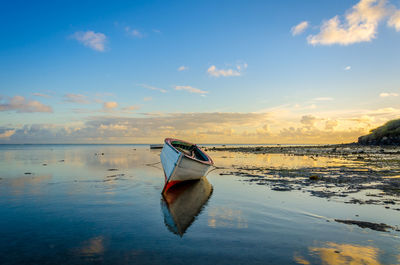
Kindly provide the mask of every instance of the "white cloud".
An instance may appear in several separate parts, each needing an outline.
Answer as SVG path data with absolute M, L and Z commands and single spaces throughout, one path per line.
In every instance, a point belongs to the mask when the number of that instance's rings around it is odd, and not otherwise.
M 67 93 L 69 94 L 65 94 L 63 98 L 63 101 L 67 102 L 83 104 L 88 104 L 90 103 L 86 96 L 81 94 L 77 94 Z
M 175 90 L 183 90 L 187 91 L 191 93 L 203 94 L 207 94 L 209 92 L 200 89 L 189 86 L 174 86 Z
M 351 70 L 351 66 L 347 66 L 343 69 L 346 71 L 347 71 Z
M 77 41 L 90 48 L 97 51 L 104 52 L 105 50 L 105 44 L 107 40 L 107 39 L 105 34 L 99 32 L 97 33 L 93 31 L 88 31 L 84 32 L 82 31 L 78 31 L 80 32 L 75 32 L 72 36 L 72 38 L 76 39 Z
M 188 70 L 188 67 L 181 65 L 183 66 L 181 66 L 176 70 L 180 71 L 183 71 Z
M 161 34 L 161 31 L 157 29 L 153 29 L 152 31 L 158 34 Z
M 396 93 L 389 93 L 383 92 L 385 93 L 381 93 L 378 95 L 382 98 L 391 97 L 396 97 L 400 94 Z
M 104 102 L 103 104 L 103 108 L 104 110 L 108 110 L 115 109 L 117 106 L 118 108 L 118 103 L 113 101 L 109 102 Z
M 243 63 L 245 64 L 240 64 L 236 65 L 236 69 L 217 69 L 215 65 L 210 66 L 207 71 L 210 76 L 218 77 L 223 76 L 223 77 L 236 76 L 240 76 L 242 71 L 248 67 L 247 63 Z
M 167 90 L 160 88 L 152 86 L 145 84 L 139 84 L 137 85 L 151 90 L 161 91 L 159 92 L 166 93 L 167 91 Z
M 142 100 L 147 101 L 151 101 L 152 99 L 152 97 L 146 97 Z
M 125 30 L 128 34 L 129 35 L 136 38 L 143 38 L 144 36 L 140 31 L 136 29 L 132 29 L 129 27 L 125 27 Z
M 389 18 L 388 22 L 388 26 L 393 27 L 397 30 L 395 31 L 400 31 L 400 10 L 398 10 Z
M 307 29 L 309 25 L 308 21 L 304 21 L 302 22 L 297 25 L 293 27 L 292 27 L 291 31 L 293 36 L 294 36 L 298 35 L 302 33 Z
M 358 4 L 354 5 L 350 11 L 345 15 L 345 22 L 342 23 L 338 15 L 327 21 L 323 22 L 320 31 L 317 35 L 310 35 L 307 39 L 309 44 L 316 45 L 330 45 L 334 44 L 347 45 L 360 42 L 366 42 L 370 41 L 376 37 L 378 23 L 388 14 L 385 6 L 386 0 L 361 0 Z
M 52 107 L 43 104 L 37 101 L 33 100 L 26 100 L 24 97 L 20 96 L 15 96 L 10 99 L 10 100 L 0 104 L 0 111 L 15 111 L 18 113 L 22 113 L 43 112 L 47 112 L 52 113 L 53 111 Z

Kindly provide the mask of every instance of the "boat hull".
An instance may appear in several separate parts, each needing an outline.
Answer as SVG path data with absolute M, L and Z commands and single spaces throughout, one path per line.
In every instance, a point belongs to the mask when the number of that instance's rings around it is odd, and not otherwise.
M 175 184 L 183 181 L 194 180 L 198 180 L 205 176 L 212 165 L 212 163 L 206 163 L 193 159 L 178 151 L 167 142 L 165 142 L 160 156 L 166 180 L 164 191 L 166 190 Z

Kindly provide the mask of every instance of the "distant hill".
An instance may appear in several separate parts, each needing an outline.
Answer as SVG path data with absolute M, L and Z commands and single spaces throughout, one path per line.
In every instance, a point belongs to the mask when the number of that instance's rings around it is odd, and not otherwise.
M 400 145 L 400 119 L 395 119 L 397 120 L 392 120 L 377 128 L 370 131 L 370 134 L 362 136 L 358 138 L 358 142 L 359 144 L 368 145 Z

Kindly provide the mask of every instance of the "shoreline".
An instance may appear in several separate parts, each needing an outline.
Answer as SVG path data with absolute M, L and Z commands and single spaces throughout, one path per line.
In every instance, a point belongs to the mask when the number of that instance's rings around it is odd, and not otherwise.
M 253 166 L 233 165 L 229 168 L 225 168 L 219 175 L 233 175 L 241 177 L 243 181 L 266 186 L 275 191 L 285 192 L 297 190 L 308 193 L 312 196 L 330 199 L 340 200 L 344 203 L 381 205 L 388 209 L 400 211 L 400 146 L 376 146 L 354 144 L 346 144 L 315 146 L 289 146 L 267 147 L 263 146 L 247 147 L 217 147 L 207 148 L 207 151 L 221 152 L 220 151 L 258 155 L 268 155 L 272 154 L 290 156 L 306 156 L 316 161 L 320 157 L 328 157 L 350 162 L 350 164 L 336 165 L 319 167 L 313 166 L 298 168 L 281 168 L 271 167 L 267 163 L 263 166 Z
M 223 151 L 238 152 L 260 154 L 282 154 L 305 155 L 314 155 L 337 156 L 343 156 L 365 154 L 363 155 L 374 154 L 381 154 L 400 155 L 400 146 L 392 145 L 363 145 L 355 143 L 351 143 L 347 144 L 318 145 L 297 146 L 299 145 L 287 146 L 248 146 L 240 147 L 242 146 L 232 147 L 205 147 L 206 151 L 208 150 L 215 151 Z

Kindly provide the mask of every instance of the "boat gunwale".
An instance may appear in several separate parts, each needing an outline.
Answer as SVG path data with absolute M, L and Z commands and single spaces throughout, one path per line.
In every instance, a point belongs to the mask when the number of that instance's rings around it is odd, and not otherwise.
M 178 139 L 170 138 L 166 138 L 165 140 L 165 144 L 166 144 L 174 150 L 175 152 L 180 153 L 187 158 L 198 162 L 206 165 L 210 165 L 210 166 L 214 164 L 212 159 L 208 155 L 208 154 L 201 149 L 201 148 L 196 145 L 189 142 Z M 208 161 L 203 161 L 196 158 L 188 155 L 178 150 L 172 145 L 172 141 L 178 141 L 191 145 L 195 145 L 198 150 L 207 157 Z

